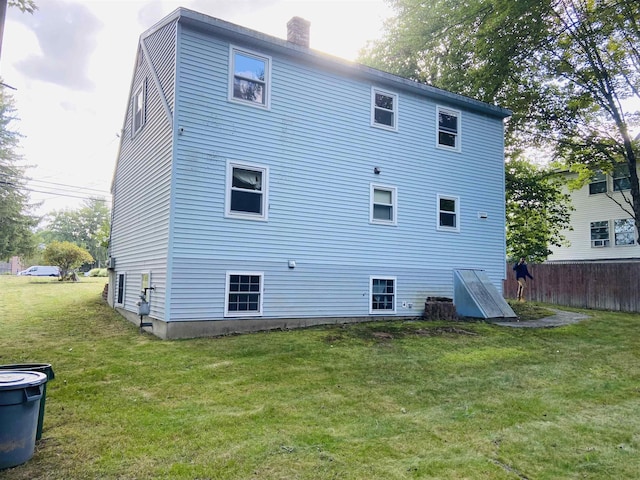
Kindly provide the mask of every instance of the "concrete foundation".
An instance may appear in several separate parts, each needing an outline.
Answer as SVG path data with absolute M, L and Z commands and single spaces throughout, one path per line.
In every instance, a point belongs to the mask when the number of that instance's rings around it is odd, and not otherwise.
M 420 319 L 422 317 L 414 317 L 364 316 L 362 317 L 337 317 L 333 318 L 325 317 L 273 319 L 257 318 L 167 322 L 149 317 L 144 317 L 144 322 L 152 322 L 154 327 L 145 327 L 144 330 L 166 340 L 203 337 L 210 337 L 264 331 L 282 329 L 286 330 L 320 325 L 343 324 L 378 321 L 402 321 Z M 140 325 L 140 317 L 132 312 L 117 308 L 116 309 L 121 315 L 136 325 Z

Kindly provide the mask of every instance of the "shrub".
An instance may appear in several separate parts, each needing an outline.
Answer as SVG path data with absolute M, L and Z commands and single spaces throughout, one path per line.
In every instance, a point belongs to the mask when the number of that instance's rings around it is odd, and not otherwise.
M 47 246 L 44 252 L 44 258 L 47 264 L 58 266 L 60 270 L 60 276 L 61 280 L 77 280 L 77 276 L 73 270 L 84 263 L 93 262 L 93 257 L 84 249 L 70 242 L 60 242 L 54 241 Z
M 94 268 L 89 271 L 89 277 L 106 277 L 108 276 L 106 268 Z

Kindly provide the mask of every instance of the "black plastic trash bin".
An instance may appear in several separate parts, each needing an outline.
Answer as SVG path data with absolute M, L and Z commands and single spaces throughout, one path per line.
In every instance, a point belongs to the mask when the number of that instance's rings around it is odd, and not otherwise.
M 43 424 L 45 410 L 47 383 L 49 381 L 54 379 L 54 372 L 50 363 L 26 363 L 22 364 L 0 365 L 0 371 L 9 370 L 29 371 L 43 373 L 47 376 L 47 382 L 44 384 L 43 389 L 42 398 L 40 403 L 38 420 L 36 436 L 36 440 L 40 440 L 42 436 Z
M 44 373 L 23 371 L 0 371 L 0 470 L 16 466 L 26 462 L 33 456 L 35 448 L 35 441 L 39 412 L 39 407 L 47 377 Z

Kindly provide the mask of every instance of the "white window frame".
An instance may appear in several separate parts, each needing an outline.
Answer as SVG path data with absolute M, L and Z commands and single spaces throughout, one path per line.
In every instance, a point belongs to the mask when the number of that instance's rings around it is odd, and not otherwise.
M 590 237 L 590 243 L 592 248 L 603 248 L 610 247 L 611 243 L 610 244 L 611 236 L 611 226 L 609 221 L 599 220 L 601 221 L 594 221 L 590 222 L 590 231 L 589 229 Z M 593 239 L 592 235 L 594 226 L 594 223 L 607 223 L 607 239 Z M 600 226 L 596 228 L 601 228 Z
M 397 198 L 397 187 L 393 186 L 370 183 L 370 223 L 382 225 L 397 225 L 397 213 L 398 209 Z M 392 216 L 391 220 L 378 219 L 374 217 L 375 197 L 375 190 L 381 190 L 391 192 L 391 202 Z
M 614 192 L 620 192 L 630 190 L 630 187 L 620 188 L 617 183 L 622 180 L 629 179 L 626 183 L 630 184 L 630 177 L 629 168 L 626 163 L 621 163 L 616 165 L 615 165 L 613 170 L 611 174 L 612 180 L 612 187 Z M 622 176 L 619 175 L 619 169 L 626 169 L 627 174 Z
M 636 245 L 636 230 L 635 225 L 632 218 L 627 218 L 623 219 L 615 219 L 613 222 L 613 229 L 614 245 L 617 247 L 625 247 L 632 246 Z M 632 227 L 632 232 L 631 230 L 632 235 L 631 239 L 632 239 L 631 243 L 618 243 L 618 233 L 629 233 L 627 232 L 618 232 L 617 228 L 618 226 L 618 222 L 622 221 L 631 221 Z
M 224 317 L 257 317 L 263 315 L 264 281 L 264 272 L 229 271 L 226 274 L 224 308 Z M 260 280 L 259 292 L 258 311 L 229 311 L 229 297 L 231 293 L 235 293 L 230 291 L 230 284 L 231 276 L 235 275 L 246 276 L 258 276 Z
M 135 90 L 131 100 L 131 136 L 134 137 L 140 132 L 146 123 L 146 111 L 147 95 L 146 80 L 145 78 Z M 137 101 L 139 97 L 141 98 L 140 113 L 140 123 L 136 123 Z
M 228 100 L 232 102 L 269 110 L 271 107 L 271 68 L 272 58 L 267 55 L 247 49 L 238 47 L 230 44 L 229 58 Z M 264 101 L 260 102 L 234 97 L 234 81 L 236 77 L 235 70 L 235 54 L 238 53 L 248 57 L 252 57 L 265 63 L 265 78 L 264 82 L 249 78 L 239 77 L 253 82 L 264 84 L 263 91 Z
M 371 93 L 371 119 L 370 117 L 371 126 L 387 130 L 394 131 L 398 130 L 399 97 L 396 93 L 384 90 L 372 86 Z M 383 110 L 392 114 L 392 125 L 388 125 L 376 122 L 375 117 L 376 108 L 377 109 Z M 376 94 L 384 95 L 393 99 L 393 108 L 390 110 L 376 106 Z
M 460 216 L 460 197 L 458 196 L 442 194 L 437 194 L 436 209 L 436 222 L 437 230 L 441 231 L 456 232 L 460 232 L 460 225 L 461 221 Z M 447 225 L 441 225 L 440 218 L 440 213 L 455 214 L 455 227 L 445 226 Z M 455 202 L 455 212 L 445 211 L 440 210 L 440 200 L 451 200 Z
M 126 299 L 126 273 L 119 273 L 116 275 L 117 283 L 117 287 L 115 293 L 114 305 L 118 306 L 124 306 Z M 120 290 L 122 290 L 122 301 L 118 302 Z M 122 282 L 120 281 L 122 277 Z
M 436 147 L 442 149 L 458 152 L 461 152 L 462 124 L 462 118 L 461 111 L 453 109 L 447 107 L 437 106 L 436 111 Z M 441 112 L 450 115 L 456 116 L 457 120 L 457 130 L 455 134 L 455 146 L 449 146 L 440 143 L 439 135 L 440 133 L 440 125 L 439 118 Z M 446 133 L 451 134 L 451 132 L 444 132 Z
M 234 161 L 227 162 L 227 168 L 225 194 L 225 217 L 251 220 L 264 221 L 268 221 L 268 205 L 269 207 L 268 196 L 269 190 L 268 186 L 269 182 L 269 167 L 260 165 Z M 262 174 L 262 202 L 261 206 L 262 214 L 257 214 L 249 212 L 231 211 L 231 201 L 233 186 L 233 168 L 239 168 L 249 170 L 260 171 Z
M 606 173 L 601 171 L 596 171 L 593 175 L 589 183 L 589 195 L 599 195 L 608 192 L 608 177 Z M 591 192 L 591 185 L 601 184 L 604 183 L 605 189 L 601 192 Z M 603 179 L 600 177 L 604 177 Z
M 395 314 L 397 309 L 396 308 L 398 287 L 397 282 L 397 277 L 393 276 L 383 276 L 373 275 L 369 277 L 369 315 L 382 315 Z M 373 288 L 373 284 L 374 280 L 389 280 L 393 281 L 393 298 L 392 302 L 393 308 L 391 309 L 373 309 L 373 297 L 374 293 Z

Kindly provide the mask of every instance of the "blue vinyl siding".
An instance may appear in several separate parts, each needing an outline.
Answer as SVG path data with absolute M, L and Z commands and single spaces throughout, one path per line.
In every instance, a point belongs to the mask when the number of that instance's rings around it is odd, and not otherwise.
M 373 84 L 360 78 L 317 67 L 255 45 L 216 38 L 184 26 L 179 37 L 175 119 L 185 133 L 175 137 L 173 174 L 172 239 L 169 250 L 171 271 L 170 321 L 223 319 L 226 271 L 251 271 L 264 273 L 264 317 L 368 316 L 369 275 L 397 277 L 397 302 L 413 302 L 412 311 L 396 306 L 396 316 L 419 315 L 427 295 L 451 295 L 453 268 L 483 268 L 499 289 L 504 272 L 503 120 L 466 110 L 459 105 L 444 105 L 395 85 Z M 229 160 L 269 166 L 269 215 L 266 223 L 224 217 L 226 171 Z M 228 101 L 229 43 L 271 56 L 271 110 L 262 110 Z M 372 225 L 369 220 L 371 182 L 397 187 L 397 226 Z M 398 132 L 388 131 L 371 126 L 371 86 L 399 94 Z M 436 148 L 436 107 L 440 105 L 461 111 L 461 153 Z M 436 231 L 437 194 L 452 195 L 460 198 L 460 233 Z M 289 258 L 297 261 L 296 269 L 287 268 Z M 486 220 L 477 218 L 480 211 L 488 213 Z M 374 175 L 374 166 L 381 169 L 380 175 Z
M 131 131 L 131 101 L 129 100 L 121 138 L 120 150 L 112 188 L 114 195 L 110 247 L 110 255 L 116 259 L 116 274 L 126 273 L 125 298 L 123 308 L 133 312 L 137 311 L 136 303 L 140 292 L 142 274 L 150 272 L 156 290 L 151 293 L 151 315 L 162 320 L 165 316 L 165 294 L 167 290 L 167 261 L 168 253 L 171 186 L 172 150 L 172 134 L 171 123 L 163 104 L 163 99 L 173 109 L 174 101 L 176 23 L 170 23 L 143 40 L 149 56 L 136 63 L 131 89 L 131 95 L 142 82 L 146 82 L 146 122 L 140 131 L 132 138 Z M 158 78 L 162 87 L 159 91 L 153 77 L 154 73 Z
M 142 273 L 151 272 L 151 316 L 164 321 L 224 320 L 227 273 L 252 272 L 263 276 L 262 318 L 370 317 L 370 278 L 395 278 L 395 316 L 420 316 L 427 296 L 452 296 L 454 268 L 482 268 L 500 290 L 505 258 L 504 217 L 503 118 L 506 112 L 448 93 L 341 63 L 182 9 L 140 37 L 145 59 L 136 65 L 130 93 L 146 82 L 146 123 L 132 139 L 129 100 L 113 186 L 114 198 L 110 253 L 117 261 L 112 277 L 126 273 L 124 309 L 135 313 Z M 268 110 L 229 101 L 229 65 L 230 45 L 271 58 L 270 103 Z M 267 221 L 224 217 L 230 161 L 269 169 Z M 371 126 L 371 88 L 397 93 L 397 132 Z M 396 189 L 396 225 L 377 225 L 370 222 L 371 183 Z M 437 107 L 460 111 L 460 152 L 436 147 Z M 453 196 L 459 200 L 459 232 L 438 231 L 437 195 Z M 412 309 L 402 307 L 403 302 L 414 304 Z
M 244 264 L 232 261 L 224 263 L 216 258 L 208 261 L 186 260 L 175 268 L 173 280 L 181 287 L 174 287 L 171 311 L 172 321 L 200 319 L 205 320 L 222 319 L 224 314 L 225 273 L 243 265 L 252 271 L 264 273 L 263 318 L 346 317 L 352 316 L 357 317 L 369 316 L 369 275 L 384 277 L 397 276 L 396 314 L 406 316 L 420 316 L 427 295 L 450 295 L 451 270 L 440 271 L 435 269 L 418 270 L 410 268 L 372 268 L 364 266 L 309 265 L 298 261 L 296 269 L 288 270 L 286 260 L 276 265 L 263 262 Z M 413 303 L 413 309 L 400 308 L 403 301 Z

